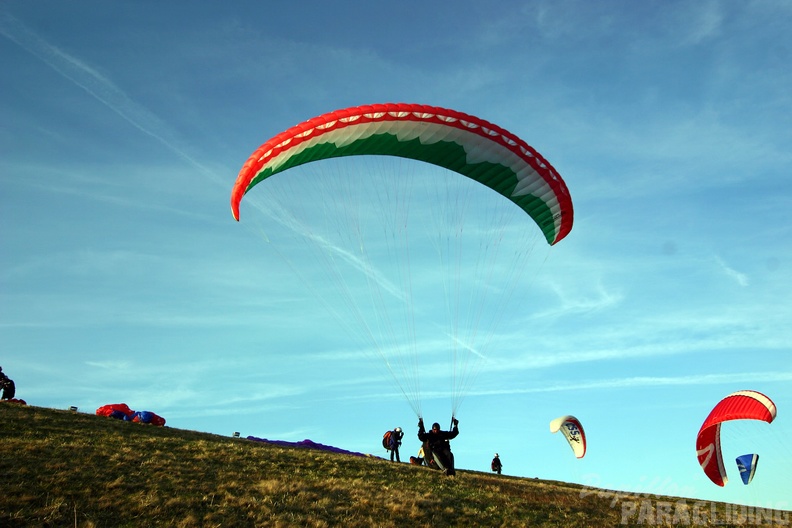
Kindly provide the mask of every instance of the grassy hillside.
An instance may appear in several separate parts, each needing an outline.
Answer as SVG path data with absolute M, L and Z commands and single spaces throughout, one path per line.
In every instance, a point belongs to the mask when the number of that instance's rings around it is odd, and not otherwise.
M 531 526 L 586 527 L 641 523 L 646 524 L 730 525 L 723 520 L 737 520 L 738 507 L 706 503 L 706 511 L 679 511 L 677 498 L 639 497 L 613 499 L 613 495 L 562 483 L 462 471 L 453 479 L 422 467 L 391 463 L 377 458 L 364 458 L 303 449 L 277 447 L 257 442 L 183 430 L 136 424 L 85 414 L 4 403 L 0 405 L 0 527 L 33 526 L 141 527 L 150 526 L 307 526 L 382 527 L 463 526 Z M 789 513 L 761 512 L 774 520 L 789 518 Z

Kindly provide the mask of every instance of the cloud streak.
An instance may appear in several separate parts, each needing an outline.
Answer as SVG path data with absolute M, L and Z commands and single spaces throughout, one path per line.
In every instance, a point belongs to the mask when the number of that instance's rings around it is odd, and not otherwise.
M 749 286 L 749 280 L 747 275 L 741 273 L 727 265 L 720 257 L 716 257 L 716 261 L 720 268 L 726 275 L 734 280 L 738 284 L 743 287 Z
M 479 391 L 473 391 L 472 395 L 482 396 L 491 395 L 506 395 L 540 393 L 603 390 L 658 387 L 714 385 L 741 383 L 784 383 L 792 381 L 792 372 L 751 372 L 735 374 L 711 374 L 676 377 L 636 377 L 614 378 L 601 380 L 581 381 L 573 384 L 567 383 L 540 387 L 522 388 L 513 388 Z
M 82 89 L 140 131 L 156 140 L 216 183 L 226 185 L 224 181 L 194 157 L 165 122 L 156 115 L 132 99 L 109 79 L 87 63 L 51 44 L 9 13 L 0 13 L 0 33 L 23 49 L 43 62 L 60 75 Z

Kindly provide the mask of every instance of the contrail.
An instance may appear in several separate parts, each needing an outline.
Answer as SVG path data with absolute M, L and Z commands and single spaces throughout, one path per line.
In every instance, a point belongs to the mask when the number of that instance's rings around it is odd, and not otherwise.
M 26 51 L 42 61 L 59 74 L 81 88 L 91 96 L 106 106 L 143 133 L 153 138 L 215 182 L 222 184 L 226 183 L 193 157 L 186 148 L 180 146 L 176 135 L 162 120 L 149 110 L 134 101 L 122 90 L 111 81 L 86 63 L 51 44 L 34 32 L 13 16 L 3 12 L 0 16 L 0 33 Z
M 43 62 L 59 74 L 79 87 L 143 133 L 153 138 L 215 182 L 226 187 L 227 181 L 216 176 L 211 170 L 195 159 L 182 144 L 177 135 L 163 120 L 143 106 L 133 100 L 111 80 L 83 61 L 51 44 L 9 13 L 1 13 L 0 18 L 0 33 L 23 49 Z M 269 209 L 255 204 L 255 200 L 251 200 L 255 205 L 286 227 L 301 235 L 309 238 L 327 251 L 340 257 L 350 265 L 364 274 L 394 297 L 404 301 L 404 293 L 374 269 L 347 251 L 334 245 L 327 240 L 307 232 L 294 222 L 289 222 L 281 215 L 274 215 Z

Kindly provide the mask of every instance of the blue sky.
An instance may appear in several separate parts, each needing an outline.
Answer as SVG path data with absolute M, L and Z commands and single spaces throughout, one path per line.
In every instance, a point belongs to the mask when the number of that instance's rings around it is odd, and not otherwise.
M 416 415 L 378 362 L 340 322 L 349 313 L 334 305 L 320 265 L 281 239 L 264 192 L 243 203 L 242 222 L 232 220 L 228 198 L 240 166 L 264 140 L 305 119 L 339 108 L 377 102 L 415 102 L 452 108 L 492 121 L 523 138 L 549 160 L 566 180 L 576 209 L 572 233 L 528 267 L 499 324 L 458 413 L 462 433 L 453 443 L 459 468 L 487 471 L 493 452 L 500 452 L 506 474 L 576 482 L 612 489 L 788 508 L 792 393 L 792 214 L 792 126 L 792 6 L 785 2 L 475 2 L 401 3 L 396 8 L 369 2 L 287 4 L 192 2 L 10 2 L 0 6 L 0 187 L 0 363 L 30 405 L 91 411 L 106 403 L 124 402 L 134 409 L 158 412 L 176 428 L 292 441 L 306 439 L 382 456 L 381 434 L 397 424 L 406 430 L 403 459 L 417 450 Z M 773 425 L 733 424 L 734 449 L 759 452 L 760 466 L 752 486 L 741 485 L 731 452 L 725 452 L 730 483 L 719 489 L 706 479 L 695 458 L 695 434 L 712 406 L 725 395 L 743 389 L 759 390 L 772 398 L 780 411 Z M 440 370 L 423 369 L 421 407 L 425 420 L 449 423 L 449 399 Z M 564 413 L 578 416 L 587 431 L 590 451 L 580 462 L 547 424 Z M 418 257 L 412 273 L 430 283 L 439 269 Z M 429 335 L 420 334 L 418 359 L 434 362 Z

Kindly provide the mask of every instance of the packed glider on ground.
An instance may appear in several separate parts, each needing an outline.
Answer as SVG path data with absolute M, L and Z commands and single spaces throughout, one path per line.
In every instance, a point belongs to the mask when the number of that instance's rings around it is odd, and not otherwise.
M 721 447 L 721 427 L 724 422 L 735 420 L 757 420 L 770 423 L 776 418 L 776 406 L 770 398 L 759 392 L 746 390 L 735 392 L 727 396 L 714 407 L 702 425 L 697 435 L 696 446 L 698 461 L 708 478 L 718 486 L 724 486 L 728 480 L 725 469 Z
M 553 167 L 521 138 L 485 120 L 452 110 L 417 104 L 378 104 L 337 110 L 305 121 L 269 139 L 254 152 L 240 170 L 230 198 L 233 217 L 239 221 L 241 201 L 254 186 L 261 184 L 254 195 L 259 229 L 273 253 L 278 253 L 344 330 L 361 342 L 360 353 L 377 357 L 420 418 L 420 372 L 432 380 L 432 391 L 441 391 L 438 380 L 449 381 L 453 415 L 475 379 L 501 324 L 513 313 L 523 314 L 530 307 L 527 292 L 520 289 L 521 277 L 541 268 L 541 252 L 563 239 L 572 230 L 573 207 L 566 185 Z
M 567 415 L 556 418 L 550 422 L 550 429 L 551 433 L 555 433 L 561 431 L 572 449 L 576 457 L 580 459 L 584 457 L 586 452 L 586 437 L 582 425 L 578 419 L 571 415 Z

